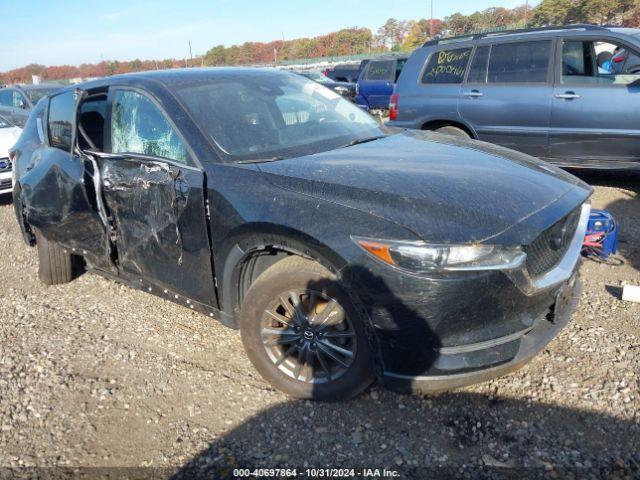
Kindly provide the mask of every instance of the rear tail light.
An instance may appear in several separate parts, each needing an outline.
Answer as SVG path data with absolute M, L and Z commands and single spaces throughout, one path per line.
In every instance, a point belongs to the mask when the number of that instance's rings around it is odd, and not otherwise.
M 389 119 L 392 120 L 396 120 L 398 115 L 398 104 L 399 96 L 396 92 L 391 96 L 389 106 Z

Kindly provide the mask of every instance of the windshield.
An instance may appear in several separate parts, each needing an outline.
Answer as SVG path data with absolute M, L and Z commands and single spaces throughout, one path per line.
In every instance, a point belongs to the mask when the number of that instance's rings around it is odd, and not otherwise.
M 13 126 L 9 121 L 4 118 L 5 117 L 0 116 L 0 128 L 8 128 Z
M 47 88 L 42 88 L 26 89 L 25 91 L 31 102 L 35 105 L 39 100 L 45 96 L 51 95 L 57 92 L 63 88 L 61 87 L 51 87 Z
M 371 116 L 329 89 L 298 75 L 266 72 L 262 74 L 245 73 L 222 75 L 175 89 L 177 94 L 203 130 L 229 161 L 273 160 L 312 154 L 333 149 L 387 134 Z

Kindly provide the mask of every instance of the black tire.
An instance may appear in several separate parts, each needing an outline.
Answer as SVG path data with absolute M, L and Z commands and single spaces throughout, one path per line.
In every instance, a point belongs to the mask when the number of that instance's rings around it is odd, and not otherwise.
M 47 240 L 37 229 L 35 233 L 39 263 L 38 274 L 40 281 L 47 285 L 53 285 L 67 283 L 73 280 L 73 268 L 72 255 L 65 252 L 63 248 L 56 244 Z
M 350 398 L 364 391 L 373 381 L 373 355 L 368 340 L 365 323 L 349 296 L 328 270 L 316 262 L 296 256 L 291 256 L 276 263 L 260 275 L 251 286 L 243 301 L 240 319 L 240 326 L 243 344 L 250 360 L 261 375 L 274 386 L 292 397 L 322 401 L 338 401 Z M 284 316 L 288 315 L 286 326 L 268 314 L 266 310 L 278 312 L 273 306 L 284 300 L 290 301 L 292 295 L 297 296 L 296 291 L 300 292 L 302 318 L 306 319 L 306 326 L 300 327 L 298 312 L 289 314 L 285 309 L 279 310 Z M 295 327 L 303 332 L 275 336 L 264 331 L 279 327 L 291 333 Z M 300 345 L 307 341 L 306 358 L 300 363 Z M 336 355 L 335 345 L 351 353 L 351 357 L 342 357 L 342 353 Z M 316 337 L 309 341 L 307 329 L 317 329 Z M 275 349 L 285 361 L 278 365 Z M 344 362 L 351 362 L 347 367 L 337 362 L 336 356 Z M 287 345 L 280 345 L 280 339 L 286 340 Z M 275 321 L 275 328 L 268 324 Z M 291 341 L 287 336 L 298 340 Z
M 438 133 L 459 137 L 466 138 L 471 138 L 469 134 L 464 130 L 458 127 L 452 126 L 445 126 L 434 130 Z

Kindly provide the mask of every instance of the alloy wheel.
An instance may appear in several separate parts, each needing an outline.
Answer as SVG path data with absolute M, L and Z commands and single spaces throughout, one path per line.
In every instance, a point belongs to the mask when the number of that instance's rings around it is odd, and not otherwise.
M 294 379 L 309 383 L 323 383 L 333 381 L 343 375 L 351 366 L 355 358 L 357 345 L 354 328 L 343 307 L 334 299 L 318 291 L 302 289 L 282 293 L 264 312 L 261 324 L 261 334 L 263 345 L 270 359 L 279 370 Z

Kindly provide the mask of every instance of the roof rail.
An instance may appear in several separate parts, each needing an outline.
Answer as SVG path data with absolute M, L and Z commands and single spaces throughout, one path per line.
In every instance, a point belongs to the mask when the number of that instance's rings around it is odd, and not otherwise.
M 423 47 L 441 44 L 460 42 L 478 39 L 488 37 L 494 37 L 506 35 L 561 30 L 605 30 L 610 27 L 591 24 L 572 24 L 561 26 L 554 25 L 548 26 L 506 30 L 498 30 L 479 33 L 470 33 L 457 36 L 429 40 L 423 44 Z

